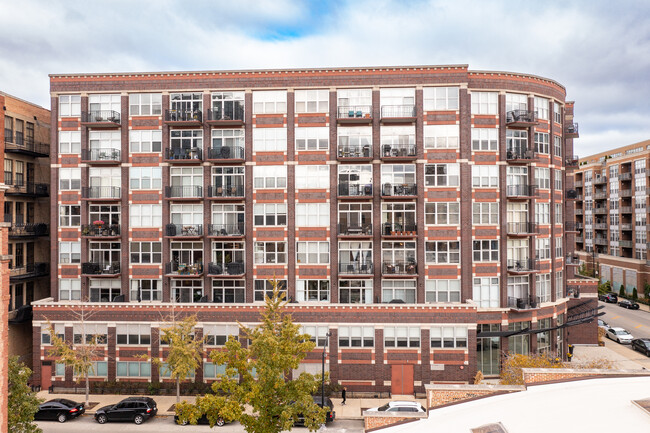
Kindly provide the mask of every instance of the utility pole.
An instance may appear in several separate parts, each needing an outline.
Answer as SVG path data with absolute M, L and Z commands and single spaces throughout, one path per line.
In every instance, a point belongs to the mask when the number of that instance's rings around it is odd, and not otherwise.
M 325 407 L 324 394 L 324 373 L 326 353 L 329 338 L 331 337 L 332 333 L 328 330 L 326 334 L 325 344 L 323 349 L 322 356 L 322 370 L 321 397 L 321 407 Z

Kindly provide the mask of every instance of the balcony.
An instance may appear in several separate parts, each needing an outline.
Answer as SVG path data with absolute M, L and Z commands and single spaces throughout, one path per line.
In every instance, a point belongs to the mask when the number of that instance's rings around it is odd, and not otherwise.
M 203 198 L 203 187 L 194 185 L 195 186 L 165 186 L 165 197 L 172 199 L 196 199 Z
M 243 146 L 220 146 L 218 147 L 214 147 L 208 148 L 207 156 L 207 160 L 230 161 L 245 161 L 245 151 Z
M 621 226 L 621 230 L 628 231 L 634 230 L 633 229 L 633 224 L 631 223 L 622 223 Z
M 566 221 L 564 224 L 564 231 L 567 233 L 577 233 L 579 229 L 581 229 L 583 224 L 571 221 Z
M 385 160 L 411 160 L 417 158 L 417 153 L 415 144 L 382 144 L 381 149 L 381 158 Z
M 386 183 L 382 185 L 382 197 L 413 197 L 417 196 L 417 185 L 414 183 L 394 184 Z
M 576 154 L 572 156 L 568 156 L 565 160 L 565 167 L 569 168 L 573 168 L 578 167 L 579 163 L 579 158 Z
M 607 209 L 608 208 L 604 207 L 593 208 L 593 213 L 597 215 L 603 215 L 607 214 Z
M 101 186 L 96 186 L 92 187 L 82 187 L 82 198 L 87 199 L 119 200 L 121 197 L 121 187 Z
M 45 197 L 49 196 L 49 185 L 45 183 L 30 183 L 10 184 L 6 184 L 9 188 L 5 193 L 5 195 L 10 196 L 18 196 L 41 197 Z
M 578 123 L 571 123 L 565 126 L 565 134 L 566 138 L 578 138 L 579 136 L 579 127 Z
M 415 105 L 386 105 L 381 107 L 381 121 L 384 123 L 397 123 L 414 122 L 416 117 L 416 112 Z
M 117 149 L 109 148 L 101 148 L 99 149 L 82 149 L 81 154 L 81 159 L 83 162 L 96 163 L 105 163 L 110 164 L 119 163 L 121 160 L 121 150 Z
M 514 259 L 507 259 L 507 268 L 508 272 L 515 274 L 520 274 L 536 272 L 539 270 L 539 262 L 534 259 L 522 259 L 518 260 Z
M 220 198 L 235 199 L 239 199 L 243 198 L 245 193 L 245 189 L 244 185 L 220 186 L 222 185 L 209 185 L 208 188 L 208 198 Z
M 217 275 L 221 276 L 232 275 L 239 276 L 244 275 L 245 271 L 245 263 L 241 262 L 217 263 L 211 262 L 208 265 L 208 275 Z
M 372 124 L 372 106 L 368 105 L 364 105 L 362 106 L 339 106 L 337 110 L 337 122 L 340 124 Z
M 508 222 L 506 228 L 507 226 L 507 232 L 508 236 L 529 236 L 537 233 L 537 224 L 530 222 Z
M 583 209 L 575 209 L 574 214 L 577 215 L 583 215 Z
M 96 128 L 115 128 L 121 126 L 121 113 L 111 110 L 95 110 L 97 111 L 82 112 L 81 123 L 89 127 Z
M 506 160 L 510 163 L 529 163 L 537 159 L 534 149 L 530 148 L 516 147 L 506 149 Z
M 594 194 L 594 199 L 596 200 L 600 200 L 607 199 L 608 195 L 608 194 L 603 192 L 599 192 Z
M 340 183 L 338 186 L 338 197 L 357 197 L 372 198 L 373 192 L 372 184 L 364 184 L 348 183 Z
M 619 192 L 619 197 L 632 197 L 632 189 L 621 189 Z
M 200 163 L 202 159 L 202 149 L 197 147 L 189 148 L 179 148 L 176 147 L 172 148 L 165 148 L 165 160 L 170 162 L 193 163 Z
M 82 263 L 81 272 L 85 275 L 94 275 L 115 276 L 120 274 L 120 262 L 86 262 Z
M 115 237 L 120 237 L 120 224 L 105 224 L 90 224 L 81 226 L 81 232 L 82 236 L 89 237 L 100 237 L 104 238 Z
M 402 261 L 395 262 L 389 261 L 384 261 L 382 264 L 382 275 L 417 275 L 417 264 L 413 261 L 406 262 Z
M 347 224 L 338 224 L 338 234 L 341 236 L 359 236 L 363 237 L 372 235 L 372 224 L 357 225 Z
M 604 237 L 596 237 L 593 239 L 593 243 L 596 245 L 608 245 L 609 243 L 608 239 Z
M 9 239 L 27 238 L 31 237 L 48 236 L 48 224 L 44 223 L 32 223 L 30 224 L 13 224 L 9 229 Z
M 599 230 L 607 230 L 607 224 L 605 223 L 595 223 L 594 225 L 594 229 Z
M 21 154 L 34 157 L 48 157 L 50 150 L 49 144 L 35 142 L 33 138 L 17 137 L 14 139 L 10 136 L 5 138 L 5 153 L 12 153 Z
M 595 185 L 599 185 L 606 184 L 607 182 L 607 176 L 598 176 L 593 180 L 593 184 Z
M 49 263 L 41 262 L 36 263 L 28 263 L 23 266 L 19 267 L 15 267 L 10 269 L 10 282 L 14 282 L 36 278 L 49 275 Z
M 203 224 L 166 224 L 166 236 L 173 237 L 198 237 L 203 236 Z
M 339 262 L 339 274 L 356 275 L 369 275 L 373 274 L 373 265 L 372 261 L 368 261 L 364 262 Z
M 583 182 L 579 180 L 576 180 L 574 183 L 574 187 L 579 188 L 583 186 Z
M 620 173 L 619 176 L 619 180 L 622 181 L 627 181 L 632 179 L 632 173 L 630 172 L 626 172 L 624 173 Z
M 367 144 L 365 145 L 338 145 L 338 159 L 343 160 L 371 160 L 373 157 L 373 151 L 372 146 Z
M 633 248 L 634 246 L 634 242 L 630 240 L 621 240 L 620 239 L 619 244 L 622 248 Z
M 506 125 L 513 127 L 526 127 L 531 126 L 537 124 L 537 114 L 535 111 L 527 110 L 514 110 L 506 112 Z
M 180 276 L 198 276 L 202 275 L 203 271 L 203 263 L 193 263 L 195 264 L 172 262 L 168 262 L 170 263 L 165 263 L 165 274 L 169 275 Z
M 525 310 L 534 309 L 538 308 L 539 304 L 539 297 L 528 296 L 524 297 L 512 297 L 508 296 L 508 307 L 512 309 L 519 310 Z
M 208 236 L 217 237 L 240 237 L 245 235 L 245 225 L 242 221 L 241 223 L 231 224 L 212 224 L 208 225 Z
M 394 223 L 386 222 L 382 224 L 382 236 L 412 237 L 417 235 L 417 225 L 414 223 L 404 223 L 406 224 L 398 223 Z
M 518 199 L 525 199 L 532 198 L 537 196 L 537 190 L 536 185 L 520 185 L 506 185 L 506 194 L 507 198 Z
M 633 213 L 633 207 L 631 206 L 621 206 L 620 209 L 620 213 L 625 214 L 629 214 Z
M 208 109 L 208 116 L 206 122 L 210 125 L 219 127 L 220 126 L 243 126 L 245 119 L 245 115 L 244 106 L 241 104 L 235 104 L 224 108 Z
M 575 238 L 574 237 L 576 243 L 584 243 L 584 239 L 582 235 L 576 235 Z
M 197 126 L 201 125 L 203 119 L 201 110 L 189 110 L 171 109 L 167 109 L 165 112 L 164 122 L 170 125 L 183 126 Z
M 576 265 L 576 266 L 580 264 L 580 261 L 577 255 L 575 254 L 568 254 L 565 259 L 567 265 L 572 265 L 572 266 Z

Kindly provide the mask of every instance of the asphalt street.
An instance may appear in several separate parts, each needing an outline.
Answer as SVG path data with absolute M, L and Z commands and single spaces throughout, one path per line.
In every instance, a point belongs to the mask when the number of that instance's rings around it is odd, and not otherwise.
M 606 314 L 600 317 L 612 327 L 621 327 L 627 330 L 636 338 L 650 338 L 650 313 L 642 310 L 632 310 L 621 307 L 615 304 L 599 301 L 599 306 L 604 306 L 603 310 Z

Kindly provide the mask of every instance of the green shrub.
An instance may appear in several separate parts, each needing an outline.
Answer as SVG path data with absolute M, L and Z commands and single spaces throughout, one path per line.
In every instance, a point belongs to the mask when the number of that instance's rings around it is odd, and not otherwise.
M 619 295 L 620 297 L 624 297 L 626 296 L 625 287 L 626 286 L 622 285 L 621 286 L 619 290 Z
M 632 299 L 636 301 L 638 298 L 638 293 L 636 287 L 634 287 L 632 291 Z

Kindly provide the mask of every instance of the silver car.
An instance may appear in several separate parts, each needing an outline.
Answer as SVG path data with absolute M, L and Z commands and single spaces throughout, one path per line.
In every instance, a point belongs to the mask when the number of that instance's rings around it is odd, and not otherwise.
M 382 406 L 374 408 L 368 409 L 368 411 L 379 412 L 427 412 L 424 408 L 420 403 L 413 401 L 392 401 Z
M 618 327 L 613 327 L 606 330 L 606 336 L 610 339 L 615 341 L 621 344 L 630 344 L 634 338 L 628 331 L 622 328 Z

